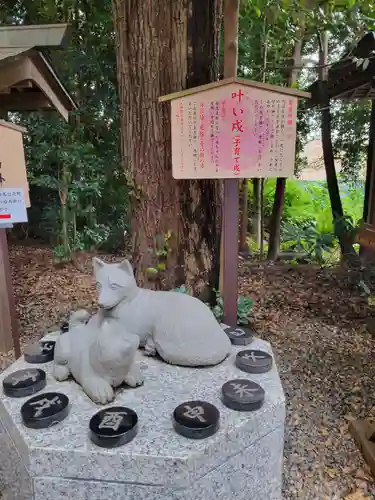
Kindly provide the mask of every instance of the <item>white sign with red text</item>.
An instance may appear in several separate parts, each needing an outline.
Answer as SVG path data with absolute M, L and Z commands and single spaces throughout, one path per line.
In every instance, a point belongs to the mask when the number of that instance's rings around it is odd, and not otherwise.
M 10 224 L 17 223 L 28 222 L 27 212 L 24 194 L 24 190 L 21 188 L 0 188 L 0 226 L 4 228 L 4 225 L 9 227 Z
M 298 99 L 294 96 L 233 83 L 177 98 L 171 101 L 172 143 L 172 176 L 177 179 L 195 179 L 273 177 L 289 177 L 293 175 L 295 159 L 296 125 Z

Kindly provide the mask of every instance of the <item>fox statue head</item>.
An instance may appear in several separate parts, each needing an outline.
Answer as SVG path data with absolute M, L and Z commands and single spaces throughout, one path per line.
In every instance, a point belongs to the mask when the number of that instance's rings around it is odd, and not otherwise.
M 100 308 L 107 310 L 114 308 L 122 301 L 129 301 L 133 299 L 138 289 L 134 276 L 133 270 L 129 261 L 125 260 L 118 264 L 107 264 L 95 256 L 93 259 L 93 267 L 98 293 L 98 303 Z

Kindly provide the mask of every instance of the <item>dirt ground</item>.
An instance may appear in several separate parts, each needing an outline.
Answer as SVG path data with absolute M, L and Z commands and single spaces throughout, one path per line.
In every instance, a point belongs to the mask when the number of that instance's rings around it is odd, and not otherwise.
M 275 352 L 287 402 L 287 420 L 285 436 L 284 485 L 283 499 L 288 500 L 340 500 L 355 492 L 355 500 L 375 497 L 375 483 L 348 431 L 348 424 L 352 418 L 375 418 L 374 378 L 375 374 L 375 342 L 365 328 L 366 318 L 371 314 L 366 301 L 350 284 L 345 274 L 336 270 L 322 270 L 307 266 L 275 265 L 246 265 L 242 263 L 240 267 L 240 295 L 251 295 L 254 300 L 254 324 L 259 336 L 271 342 Z M 49 250 L 16 246 L 11 246 L 10 251 L 17 308 L 22 334 L 22 345 L 35 338 L 39 338 L 47 329 L 56 324 L 72 309 L 80 307 L 95 308 L 95 289 L 89 264 L 83 273 L 73 266 L 55 267 Z M 1 368 L 5 368 L 12 360 L 12 353 L 1 357 Z M 106 260 L 115 260 L 107 255 Z

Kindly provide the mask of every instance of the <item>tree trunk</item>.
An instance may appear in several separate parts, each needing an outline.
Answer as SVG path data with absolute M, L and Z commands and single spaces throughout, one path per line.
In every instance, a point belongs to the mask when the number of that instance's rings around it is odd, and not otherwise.
M 276 260 L 278 256 L 280 245 L 281 220 L 283 211 L 285 194 L 286 178 L 277 178 L 274 201 L 270 223 L 270 229 L 268 253 L 268 260 Z M 292 87 L 296 84 L 298 76 L 298 69 L 297 67 L 301 65 L 301 59 L 302 45 L 305 28 L 304 23 L 303 15 L 302 13 L 301 23 L 299 31 L 299 38 L 295 43 L 291 60 L 292 69 L 288 78 L 288 86 Z
M 196 296 L 209 300 L 213 299 L 213 289 L 218 289 L 220 265 L 221 213 L 222 199 L 222 182 L 214 180 L 187 180 L 179 182 L 179 195 L 181 211 L 178 270 L 177 279 L 179 283 L 186 283 Z M 219 75 L 219 52 L 221 17 L 221 0 L 208 0 L 204 3 L 200 0 L 191 0 L 189 11 L 188 38 L 188 72 L 187 87 L 191 88 L 217 80 Z
M 271 215 L 270 222 L 270 230 L 268 252 L 267 258 L 270 260 L 276 260 L 278 256 L 279 252 L 280 244 L 281 222 L 284 204 L 286 182 L 286 178 L 277 178 L 276 183 L 274 202 Z
M 253 198 L 254 202 L 252 222 L 252 233 L 254 238 L 254 242 L 258 248 L 260 248 L 261 242 L 261 182 L 261 178 L 253 178 Z
M 369 138 L 367 158 L 367 166 L 366 173 L 365 190 L 363 214 L 363 222 L 370 224 L 375 224 L 375 145 L 375 100 L 372 100 L 371 116 L 370 123 Z M 367 264 L 375 262 L 375 250 L 369 246 L 360 245 L 360 254 L 362 261 Z
M 366 180 L 365 185 L 365 192 L 363 214 L 363 219 L 365 223 L 375 224 L 375 206 L 374 202 L 375 190 L 375 181 L 374 183 L 375 170 L 374 166 L 375 162 L 375 100 L 372 100 L 371 117 L 370 121 L 369 140 L 367 158 Z
M 161 0 L 157 2 L 150 0 L 113 0 L 114 23 L 117 39 L 117 68 L 121 114 L 120 118 L 121 130 L 122 161 L 131 189 L 131 225 L 133 241 L 133 265 L 136 270 L 136 276 L 141 287 L 147 280 L 147 268 L 154 267 L 158 248 L 169 230 L 173 233 L 175 242 L 178 227 L 179 207 L 176 192 L 176 184 L 171 175 L 171 149 L 170 106 L 159 104 L 158 97 L 184 89 L 187 71 L 186 62 L 187 12 L 185 0 Z M 171 253 L 176 251 L 174 247 Z
M 244 179 L 242 185 L 241 211 L 240 232 L 240 241 L 239 248 L 241 252 L 247 252 L 248 248 L 247 241 L 249 213 L 248 206 L 248 179 Z
M 205 2 L 178 0 L 162 0 L 155 2 L 148 0 L 113 0 L 114 22 L 117 38 L 117 54 L 118 78 L 121 108 L 121 132 L 123 163 L 132 187 L 132 209 L 133 261 L 137 270 L 136 275 L 138 281 L 142 286 L 147 279 L 146 268 L 155 266 L 155 255 L 166 233 L 170 233 L 165 286 L 169 287 L 185 283 L 198 295 L 208 282 L 211 287 L 217 285 L 219 263 L 221 188 L 220 181 L 174 181 L 171 172 L 171 154 L 170 105 L 157 102 L 159 97 L 185 88 L 209 82 L 217 78 L 219 60 L 220 0 L 210 0 Z
M 328 59 L 328 33 L 326 30 L 323 34 L 321 42 L 319 62 L 320 66 L 319 77 L 319 87 L 321 115 L 321 127 L 323 154 L 327 180 L 327 184 L 330 198 L 332 214 L 336 233 L 338 237 L 343 258 L 350 261 L 357 261 L 359 264 L 359 259 L 353 247 L 353 241 L 345 227 L 344 214 L 341 201 L 334 160 L 331 129 L 331 125 L 330 102 L 327 89 L 327 85 L 328 71 L 327 67 Z

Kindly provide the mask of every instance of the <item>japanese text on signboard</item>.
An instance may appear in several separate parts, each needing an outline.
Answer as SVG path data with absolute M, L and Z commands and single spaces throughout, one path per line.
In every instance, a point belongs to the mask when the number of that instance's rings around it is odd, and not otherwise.
M 27 222 L 27 214 L 25 201 L 23 189 L 9 188 L 0 188 L 0 226 L 3 224 L 25 222 Z
M 190 95 L 183 96 L 172 101 L 172 154 L 173 174 L 175 178 L 287 177 L 293 175 L 295 147 L 297 97 L 266 90 L 232 83 Z

